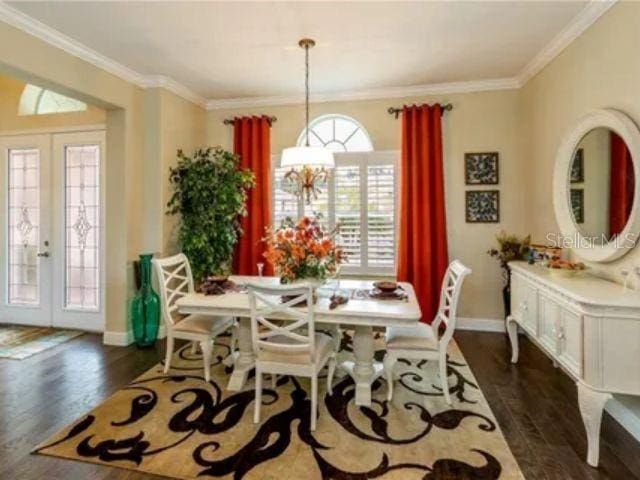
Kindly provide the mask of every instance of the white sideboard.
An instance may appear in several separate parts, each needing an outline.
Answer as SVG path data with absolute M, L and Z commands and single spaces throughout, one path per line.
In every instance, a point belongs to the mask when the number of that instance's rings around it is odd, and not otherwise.
M 579 405 L 588 440 L 587 462 L 593 466 L 598 466 L 600 427 L 603 409 L 613 394 L 640 395 L 640 292 L 625 291 L 621 285 L 583 273 L 567 277 L 540 266 L 529 265 L 524 262 L 511 262 L 511 315 L 505 320 L 512 348 L 512 363 L 518 363 L 518 326 L 550 357 L 577 382 Z

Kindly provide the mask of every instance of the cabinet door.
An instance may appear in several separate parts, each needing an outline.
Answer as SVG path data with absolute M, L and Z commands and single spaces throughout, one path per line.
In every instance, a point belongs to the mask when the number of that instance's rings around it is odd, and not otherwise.
M 558 354 L 558 330 L 560 319 L 560 308 L 556 302 L 542 292 L 539 295 L 538 307 L 539 317 L 539 333 L 538 338 L 543 347 L 549 351 L 554 356 Z
M 537 289 L 530 282 L 516 274 L 512 276 L 512 283 L 511 302 L 512 314 L 523 328 L 531 335 L 537 336 L 538 327 L 537 324 Z
M 512 274 L 511 281 L 511 296 L 510 300 L 511 308 L 511 314 L 520 322 L 522 322 L 524 300 L 525 298 L 524 294 L 524 290 L 525 280 L 516 274 Z
M 575 313 L 565 309 L 561 309 L 560 315 L 559 330 L 557 335 L 559 352 L 558 358 L 561 364 L 577 377 L 581 379 L 582 375 L 583 341 L 582 317 Z

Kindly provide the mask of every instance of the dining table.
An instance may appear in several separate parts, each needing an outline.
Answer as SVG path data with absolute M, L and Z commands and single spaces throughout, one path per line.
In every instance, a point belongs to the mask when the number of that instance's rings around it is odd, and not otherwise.
M 382 364 L 374 360 L 375 349 L 374 342 L 374 332 L 389 327 L 411 327 L 416 325 L 421 317 L 421 311 L 413 288 L 410 283 L 399 282 L 399 291 L 404 292 L 401 298 L 380 297 L 372 293 L 374 281 L 369 280 L 349 279 L 332 280 L 316 290 L 317 299 L 314 305 L 314 319 L 317 324 L 325 324 L 353 330 L 353 359 L 342 362 L 339 366 L 352 377 L 355 384 L 355 403 L 359 406 L 371 406 L 371 387 L 373 382 L 384 373 Z M 182 314 L 200 314 L 214 316 L 229 316 L 238 318 L 237 346 L 238 350 L 234 356 L 233 369 L 227 387 L 228 391 L 240 391 L 244 386 L 250 372 L 254 367 L 255 359 L 252 341 L 249 297 L 245 286 L 250 283 L 263 284 L 277 284 L 281 281 L 278 277 L 238 276 L 228 278 L 237 287 L 216 295 L 207 295 L 203 293 L 190 293 L 177 300 L 178 311 Z M 340 294 L 348 299 L 346 303 L 332 306 L 330 297 L 335 294 Z M 306 309 L 306 306 L 296 308 Z

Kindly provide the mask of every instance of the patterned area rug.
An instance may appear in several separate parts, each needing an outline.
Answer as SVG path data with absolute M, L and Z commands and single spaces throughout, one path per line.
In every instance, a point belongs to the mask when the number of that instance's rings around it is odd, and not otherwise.
M 354 384 L 347 375 L 334 380 L 333 395 L 325 395 L 322 381 L 316 432 L 309 432 L 310 404 L 307 379 L 280 377 L 275 390 L 264 389 L 261 424 L 253 424 L 253 378 L 242 392 L 225 392 L 229 369 L 221 363 L 229 349 L 224 345 L 217 346 L 214 355 L 211 383 L 204 384 L 200 355 L 191 353 L 187 346 L 176 352 L 170 375 L 164 375 L 159 364 L 125 387 L 88 414 L 36 448 L 37 453 L 104 464 L 177 478 L 316 479 L 360 480 L 369 479 L 523 479 L 520 470 L 475 379 L 456 345 L 452 343 L 449 376 L 454 405 L 448 406 L 444 401 L 436 377 L 436 362 L 398 363 L 399 377 L 392 402 L 386 402 L 386 384 L 380 380 L 375 383 L 371 408 L 354 406 Z M 342 339 L 341 358 L 352 356 L 351 336 L 346 332 Z M 384 354 L 382 338 L 377 338 L 376 359 L 381 360 Z M 267 377 L 265 387 L 272 385 Z
M 41 327 L 11 326 L 0 326 L 0 358 L 7 358 L 21 360 L 42 352 L 83 334 L 83 332 L 70 330 L 64 330 Z

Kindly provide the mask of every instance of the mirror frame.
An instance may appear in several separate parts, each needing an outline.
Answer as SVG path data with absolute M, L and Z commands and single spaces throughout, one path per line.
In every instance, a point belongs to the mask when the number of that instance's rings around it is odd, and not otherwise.
M 572 129 L 566 133 L 561 142 L 556 157 L 553 181 L 553 199 L 556 218 L 562 234 L 576 240 L 587 248 L 571 248 L 577 255 L 586 261 L 599 262 L 609 262 L 621 257 L 632 250 L 636 243 L 628 239 L 634 235 L 637 239 L 640 232 L 640 164 L 640 131 L 633 121 L 622 112 L 612 109 L 601 109 L 593 111 L 582 117 Z M 612 130 L 624 140 L 631 154 L 634 167 L 635 187 L 634 198 L 631 213 L 624 230 L 619 234 L 617 242 L 609 242 L 603 245 L 596 244 L 586 239 L 574 221 L 570 205 L 570 171 L 575 149 L 584 136 L 593 129 L 603 127 Z

